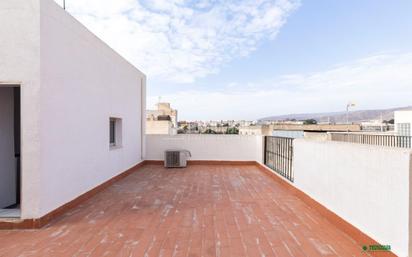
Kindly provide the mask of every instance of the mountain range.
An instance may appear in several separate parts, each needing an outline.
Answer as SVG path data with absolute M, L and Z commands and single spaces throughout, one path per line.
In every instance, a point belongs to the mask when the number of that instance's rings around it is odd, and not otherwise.
M 298 120 L 314 119 L 318 122 L 323 122 L 342 123 L 346 122 L 347 116 L 347 112 L 332 112 L 328 113 L 310 113 L 296 114 L 292 114 L 273 116 L 262 118 L 258 120 L 263 121 L 275 121 Z M 362 110 L 352 111 L 349 112 L 349 122 L 359 122 L 373 120 L 389 120 L 394 118 L 394 112 L 400 110 L 412 110 L 412 106 L 408 106 L 406 107 L 402 107 L 387 109 Z

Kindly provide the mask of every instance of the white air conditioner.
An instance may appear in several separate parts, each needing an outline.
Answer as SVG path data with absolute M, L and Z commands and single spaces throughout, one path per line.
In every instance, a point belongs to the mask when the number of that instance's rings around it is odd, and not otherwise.
M 175 168 L 186 167 L 187 165 L 187 158 L 190 157 L 191 157 L 191 153 L 187 150 L 166 150 L 165 153 L 164 166 L 167 168 Z

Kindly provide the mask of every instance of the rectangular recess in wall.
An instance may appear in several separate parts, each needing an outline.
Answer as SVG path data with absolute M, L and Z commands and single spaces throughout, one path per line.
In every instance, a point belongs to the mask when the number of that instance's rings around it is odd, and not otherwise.
M 117 149 L 122 147 L 122 119 L 120 118 L 110 117 L 109 122 L 109 143 L 110 149 Z

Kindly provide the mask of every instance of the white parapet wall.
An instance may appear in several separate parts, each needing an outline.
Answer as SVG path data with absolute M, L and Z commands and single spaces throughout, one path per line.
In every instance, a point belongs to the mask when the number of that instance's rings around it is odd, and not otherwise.
M 393 252 L 401 256 L 408 256 L 409 248 L 409 219 L 410 193 L 411 153 L 410 149 L 391 148 L 339 142 L 304 140 L 306 139 L 295 139 L 294 144 L 294 160 L 293 165 L 295 181 L 293 185 L 380 243 L 387 245 L 391 245 Z
M 190 151 L 192 155 L 191 160 L 208 160 L 231 161 L 256 161 L 261 162 L 263 158 L 263 140 L 262 136 L 225 135 L 193 134 L 183 134 L 174 136 L 164 135 L 146 135 L 146 160 L 164 160 L 164 151 L 168 149 L 185 149 Z

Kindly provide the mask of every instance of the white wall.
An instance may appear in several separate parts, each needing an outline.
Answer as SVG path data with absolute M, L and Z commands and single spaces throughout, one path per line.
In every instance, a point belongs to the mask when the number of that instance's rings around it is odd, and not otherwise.
M 394 252 L 400 256 L 408 256 L 409 222 L 409 179 L 411 150 L 336 142 L 295 139 L 294 144 L 294 172 L 295 182 L 292 184 L 329 209 L 382 244 L 390 244 Z
M 146 120 L 146 134 L 152 134 L 156 135 L 157 134 L 170 135 L 175 134 L 176 130 L 177 129 L 173 128 L 173 124 L 172 121 L 164 120 Z
M 409 123 L 412 131 L 412 110 L 404 110 L 402 111 L 395 111 L 394 115 L 395 127 L 395 132 L 399 132 L 398 124 L 401 123 Z
M 0 85 L 13 84 L 21 86 L 22 124 L 22 219 L 38 218 L 136 164 L 142 161 L 144 148 L 143 143 L 145 96 L 145 76 L 122 58 L 51 0 L 1 0 L 0 5 Z M 119 149 L 109 150 L 109 117 L 122 117 L 123 131 L 123 147 Z
M 216 160 L 239 161 L 256 161 L 261 162 L 263 158 L 263 141 L 262 136 L 224 135 L 194 134 L 182 134 L 173 136 L 161 135 L 146 135 L 146 159 L 151 160 L 164 160 L 164 151 L 168 149 L 186 149 L 190 151 L 192 155 L 191 160 Z
M 22 148 L 21 152 L 22 156 L 22 202 L 21 206 L 24 217 L 36 217 L 38 214 L 40 197 L 39 193 L 41 185 L 40 180 L 41 169 L 40 156 L 41 151 L 40 146 L 40 102 L 41 98 L 40 79 L 40 9 L 39 0 L 0 0 L 0 85 L 12 84 L 21 86 L 21 117 L 22 127 L 28 128 L 21 131 Z
M 12 87 L 0 87 L 0 209 L 16 203 L 16 161 L 14 155 L 14 96 Z
M 40 216 L 45 214 L 142 161 L 142 118 L 144 114 L 142 104 L 145 76 L 106 45 L 51 0 L 41 0 L 41 101 L 41 168 L 42 166 Z M 109 117 L 122 118 L 122 147 L 114 149 L 109 148 Z

